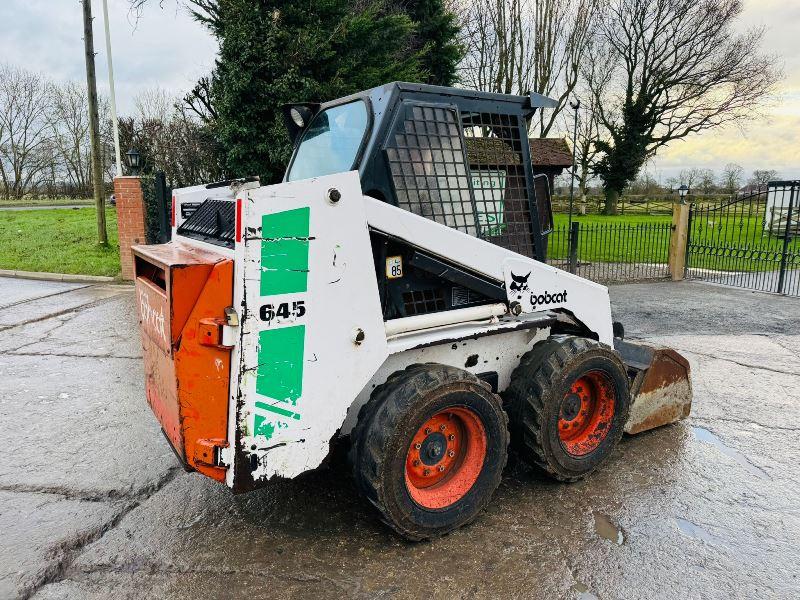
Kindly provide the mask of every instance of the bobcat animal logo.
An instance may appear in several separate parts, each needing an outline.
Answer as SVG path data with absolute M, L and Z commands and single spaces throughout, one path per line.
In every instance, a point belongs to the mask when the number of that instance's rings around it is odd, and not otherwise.
M 529 291 L 528 280 L 531 272 L 523 276 L 517 275 L 511 271 L 511 275 L 512 281 L 510 285 L 510 291 L 517 293 L 517 299 L 521 299 L 523 293 Z

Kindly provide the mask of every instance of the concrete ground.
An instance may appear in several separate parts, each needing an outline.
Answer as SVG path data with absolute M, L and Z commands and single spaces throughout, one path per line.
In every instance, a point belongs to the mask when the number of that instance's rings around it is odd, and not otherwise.
M 0 467 L 0 598 L 261 598 L 440 598 L 797 598 L 800 592 L 800 300 L 695 283 L 626 285 L 611 288 L 616 317 L 625 321 L 628 337 L 662 342 L 683 351 L 693 365 L 695 402 L 690 420 L 624 440 L 604 469 L 573 485 L 550 483 L 521 465 L 511 465 L 490 506 L 473 525 L 432 543 L 408 544 L 388 532 L 358 497 L 343 469 L 323 470 L 236 498 L 218 484 L 179 469 L 146 404 L 132 289 L 124 286 L 53 283 L 0 279 L 0 432 L 4 445 Z

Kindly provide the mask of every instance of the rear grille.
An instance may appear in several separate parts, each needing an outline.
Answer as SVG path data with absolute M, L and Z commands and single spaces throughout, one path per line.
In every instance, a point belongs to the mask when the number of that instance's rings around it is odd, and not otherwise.
M 453 286 L 452 291 L 451 303 L 453 307 L 479 303 L 488 300 L 487 297 L 473 290 L 459 286 Z
M 402 293 L 402 297 L 406 316 L 411 316 L 441 311 L 446 309 L 443 289 L 429 289 Z
M 208 199 L 199 206 L 181 225 L 177 230 L 177 234 L 228 248 L 233 248 L 235 239 L 235 203 L 228 200 L 218 200 Z

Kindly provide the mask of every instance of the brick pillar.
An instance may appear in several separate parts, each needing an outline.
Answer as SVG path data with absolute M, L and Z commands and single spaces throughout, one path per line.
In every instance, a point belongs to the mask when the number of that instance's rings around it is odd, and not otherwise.
M 131 250 L 132 245 L 145 243 L 145 210 L 140 177 L 128 176 L 114 178 L 114 188 L 116 199 L 116 205 L 122 279 L 127 280 L 133 280 L 134 276 L 133 256 Z

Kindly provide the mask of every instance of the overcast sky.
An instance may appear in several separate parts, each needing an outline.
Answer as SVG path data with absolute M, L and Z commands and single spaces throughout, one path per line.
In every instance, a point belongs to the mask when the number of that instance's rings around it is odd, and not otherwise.
M 675 142 L 660 154 L 649 168 L 651 173 L 662 181 L 689 167 L 711 168 L 719 171 L 727 162 L 738 162 L 748 171 L 759 168 L 776 169 L 782 177 L 800 178 L 800 2 L 796 0 L 745 0 L 744 23 L 768 27 L 765 50 L 779 54 L 784 62 L 786 77 L 780 87 L 780 100 L 768 113 L 768 117 L 752 123 L 743 131 L 734 128 L 703 134 L 682 142 Z M 129 13 L 127 0 L 108 0 L 111 24 L 118 101 L 121 115 L 132 111 L 134 97 L 144 89 L 160 87 L 177 96 L 186 92 L 199 77 L 211 71 L 216 51 L 214 39 L 172 0 L 164 0 L 164 9 L 158 9 L 158 0 L 153 0 L 138 21 Z M 79 0 L 0 0 L 0 59 L 47 75 L 57 80 L 85 80 L 81 11 Z M 93 0 L 98 74 L 101 93 L 107 93 L 106 50 L 103 36 L 101 0 Z

